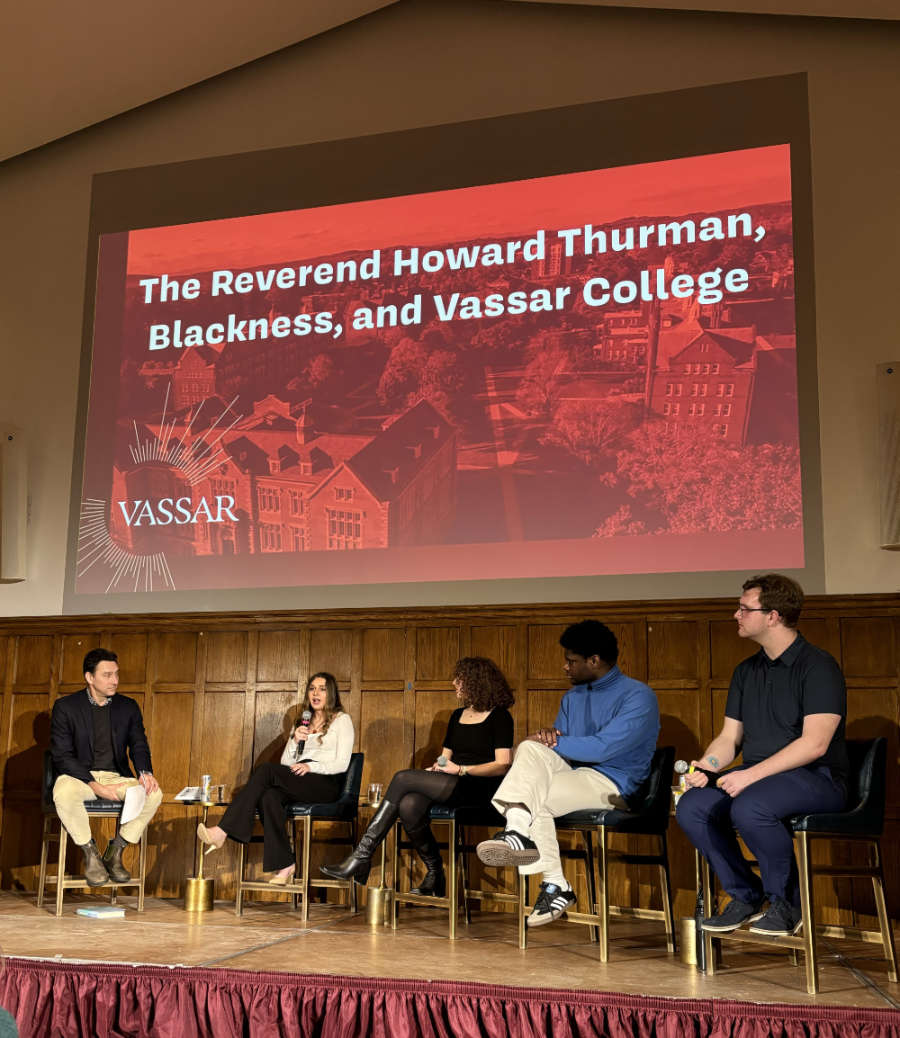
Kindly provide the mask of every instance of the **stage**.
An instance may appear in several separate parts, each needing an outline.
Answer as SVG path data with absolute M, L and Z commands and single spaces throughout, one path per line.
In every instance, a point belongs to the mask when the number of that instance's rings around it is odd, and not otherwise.
M 561 922 L 533 931 L 526 951 L 517 949 L 513 916 L 478 912 L 454 943 L 446 938 L 446 914 L 428 908 L 404 909 L 399 930 L 368 927 L 364 913 L 354 916 L 343 908 L 312 905 L 309 926 L 302 931 L 286 903 L 251 903 L 237 919 L 231 902 L 218 902 L 213 912 L 191 915 L 176 901 L 149 899 L 142 915 L 132 909 L 133 898 L 121 898 L 127 909 L 125 919 L 102 920 L 77 916 L 75 908 L 100 901 L 77 893 L 67 897 L 62 918 L 36 906 L 31 892 L 4 892 L 0 894 L 0 944 L 8 966 L 0 978 L 0 1004 L 17 1013 L 21 1035 L 161 1035 L 300 1034 L 504 1035 L 703 1034 L 759 1036 L 787 1029 L 796 1034 L 883 1036 L 900 1034 L 900 986 L 888 982 L 878 946 L 826 940 L 823 946 L 820 995 L 807 995 L 803 968 L 792 966 L 787 954 L 728 946 L 722 972 L 707 978 L 667 954 L 661 926 L 657 922 L 613 918 L 609 962 L 603 965 L 585 927 Z

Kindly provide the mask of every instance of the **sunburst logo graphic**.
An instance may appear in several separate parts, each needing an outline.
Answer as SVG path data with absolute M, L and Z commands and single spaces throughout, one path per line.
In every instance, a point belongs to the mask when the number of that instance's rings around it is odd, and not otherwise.
M 204 398 L 190 411 L 180 434 L 176 433 L 183 419 L 168 413 L 171 382 L 167 387 L 157 433 L 145 425 L 143 437 L 137 420 L 133 419 L 134 440 L 127 447 L 133 464 L 129 472 L 136 472 L 145 466 L 168 467 L 188 486 L 194 487 L 225 460 L 224 438 L 244 416 L 231 411 L 238 398 L 234 397 L 222 410 L 202 435 L 194 436 L 193 430 L 209 400 Z M 109 574 L 109 581 L 103 592 L 126 591 L 143 592 L 177 589 L 165 551 L 141 553 L 120 544 L 110 531 L 111 500 L 85 497 L 81 503 L 77 560 L 77 578 L 81 578 L 97 566 Z

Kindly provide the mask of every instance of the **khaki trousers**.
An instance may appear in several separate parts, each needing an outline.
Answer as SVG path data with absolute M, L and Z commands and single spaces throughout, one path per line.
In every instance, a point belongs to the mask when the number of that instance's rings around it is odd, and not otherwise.
M 518 803 L 525 805 L 533 818 L 529 835 L 538 847 L 540 858 L 535 864 L 519 867 L 523 876 L 542 872 L 548 881 L 558 881 L 563 875 L 554 819 L 575 810 L 623 808 L 627 805 L 615 784 L 606 776 L 590 767 L 573 768 L 555 751 L 535 741 L 525 741 L 518 746 L 512 765 L 491 802 L 504 816 L 507 808 Z
M 92 839 L 88 814 L 84 803 L 98 799 L 88 784 L 72 776 L 62 775 L 56 779 L 53 789 L 53 799 L 60 821 L 76 844 L 82 846 Z M 150 820 L 156 812 L 164 796 L 160 790 L 148 795 L 144 806 L 138 817 L 120 827 L 120 834 L 128 843 L 137 843 Z M 105 785 L 128 787 L 138 785 L 136 778 L 105 771 L 92 771 L 93 780 Z

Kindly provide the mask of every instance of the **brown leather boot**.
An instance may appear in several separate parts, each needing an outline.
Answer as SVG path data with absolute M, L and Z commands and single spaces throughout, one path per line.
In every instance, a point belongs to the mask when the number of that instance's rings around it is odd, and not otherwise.
M 85 861 L 84 875 L 89 886 L 94 887 L 105 885 L 111 881 L 105 865 L 93 838 L 89 843 L 81 846 Z
M 102 861 L 110 880 L 116 883 L 124 883 L 131 880 L 131 875 L 122 864 L 122 855 L 126 844 L 120 844 L 114 839 L 108 845 L 103 855 Z

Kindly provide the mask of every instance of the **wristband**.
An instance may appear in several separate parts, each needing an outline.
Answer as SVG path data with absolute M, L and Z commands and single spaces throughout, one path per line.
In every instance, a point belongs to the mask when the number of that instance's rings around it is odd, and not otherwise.
M 460 777 L 466 776 L 468 772 L 467 766 L 461 765 L 459 769 L 459 773 Z

